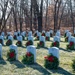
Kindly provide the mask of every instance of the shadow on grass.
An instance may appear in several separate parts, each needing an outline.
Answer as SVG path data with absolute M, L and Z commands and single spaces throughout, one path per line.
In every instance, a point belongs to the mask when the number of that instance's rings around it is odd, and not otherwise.
M 65 44 L 65 41 L 60 40 L 60 42 L 64 42 Z
M 61 41 L 60 42 L 67 44 L 69 42 Z
M 36 47 L 36 49 L 40 49 L 41 48 L 49 50 L 48 49 L 47 47 Z
M 42 47 L 36 47 L 36 49 L 40 49 Z
M 40 40 L 35 39 L 33 40 L 38 42 Z
M 7 64 L 3 58 L 0 58 L 0 64 L 5 65 Z
M 59 49 L 65 51 L 70 52 L 75 51 L 75 50 L 68 50 L 60 47 Z
M 50 42 L 53 42 L 53 40 L 50 40 Z
M 26 48 L 26 46 L 21 46 L 22 48 Z
M 31 65 L 27 66 L 30 67 L 34 69 L 34 70 L 38 70 L 41 74 L 42 72 L 42 75 L 51 75 L 51 73 L 47 71 L 48 70 L 37 63 L 33 64 L 35 65 Z
M 13 64 L 17 66 L 17 68 L 25 68 L 25 65 L 20 62 L 21 61 L 15 60 L 17 61 L 11 61 L 10 64 Z
M 5 44 L 2 46 L 7 47 L 9 47 Z
M 48 50 L 48 47 L 45 47 L 43 48 Z
M 60 67 L 58 69 L 54 70 L 49 70 L 53 73 L 57 73 L 63 75 L 74 75 L 64 69 Z

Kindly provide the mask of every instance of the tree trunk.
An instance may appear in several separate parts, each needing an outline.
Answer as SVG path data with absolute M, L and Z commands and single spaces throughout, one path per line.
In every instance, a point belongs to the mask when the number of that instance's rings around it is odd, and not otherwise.
M 38 16 L 38 31 L 41 32 L 42 32 L 42 16 L 40 16 L 42 15 Z

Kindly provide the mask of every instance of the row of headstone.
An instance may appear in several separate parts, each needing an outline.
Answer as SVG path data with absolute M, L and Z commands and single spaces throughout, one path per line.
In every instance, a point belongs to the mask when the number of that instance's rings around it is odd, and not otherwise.
M 24 36 L 26 35 L 26 31 L 21 32 L 19 31 L 15 32 L 14 31 L 14 35 L 16 35 L 17 37 L 18 34 Z M 56 36 L 60 36 L 58 37 L 62 36 L 60 34 L 60 30 L 57 30 L 56 35 Z M 32 31 L 29 31 L 28 34 L 28 36 L 32 36 Z M 53 30 L 50 30 L 49 33 L 52 34 L 53 34 Z M 5 33 L 3 32 L 0 34 L 3 36 L 5 36 Z M 66 35 L 69 31 L 70 30 L 65 30 Z M 11 32 L 7 32 L 7 35 L 11 35 Z M 39 34 L 39 33 L 38 29 L 37 31 L 34 32 L 38 34 Z M 42 32 L 42 33 L 46 33 L 44 29 Z M 74 33 L 75 35 L 75 31 L 74 29 Z
M 16 32 L 14 32 L 14 36 L 16 36 L 16 37 L 21 35 L 21 36 L 25 37 L 26 33 L 26 31 L 22 32 L 18 31 Z M 47 36 L 50 37 L 50 33 L 54 34 L 53 33 L 53 30 L 50 30 L 50 31 L 46 33 L 46 38 Z M 31 36 L 32 36 L 32 31 L 29 31 L 28 33 L 28 37 Z M 38 31 L 36 31 L 38 37 L 39 36 L 40 38 L 41 34 L 39 31 Z M 12 34 L 11 32 L 7 32 L 7 37 Z M 1 34 L 4 38 L 5 35 L 3 31 Z M 43 33 L 45 33 L 44 29 L 42 32 Z
M 44 43 L 45 46 L 45 37 L 43 35 L 42 37 L 40 33 L 39 32 L 39 37 L 40 37 L 39 41 L 43 41 Z M 30 31 L 30 34 L 28 38 L 28 40 L 34 41 L 33 36 L 31 36 L 32 33 Z M 55 36 L 54 39 L 54 43 L 56 41 L 60 42 L 60 40 L 58 36 Z M 22 42 L 22 36 L 18 36 L 17 39 L 17 40 Z M 9 39 L 13 41 L 13 38 L 10 34 L 10 36 L 8 36 L 8 40 Z M 47 31 L 46 36 L 50 37 L 49 32 L 48 33 Z
M 36 47 L 32 45 L 31 45 L 27 47 L 27 52 L 31 52 L 34 56 L 34 62 L 36 62 Z M 53 48 L 49 48 L 49 52 L 47 53 L 50 53 L 57 57 L 58 59 L 59 57 L 59 49 L 56 47 L 51 47 Z M 16 56 L 16 60 L 18 60 L 18 51 L 17 46 L 13 44 L 14 45 L 10 45 L 10 50 L 15 50 Z M 0 56 L 2 59 L 2 45 L 0 43 Z
M 23 35 L 21 36 L 25 36 L 26 32 L 22 32 L 21 34 L 21 35 L 18 36 L 17 35 L 17 33 L 20 34 L 20 32 L 19 30 L 18 32 L 14 32 L 14 36 L 15 34 L 17 37 L 17 39 L 17 40 L 22 41 L 23 38 L 20 36 Z M 68 39 L 69 42 L 71 36 L 71 32 L 68 31 L 70 30 L 66 30 L 65 33 L 66 33 L 66 37 L 69 37 L 69 41 Z M 32 32 L 31 30 L 28 34 L 28 39 L 33 41 L 33 37 L 32 39 L 33 35 L 32 37 Z M 50 31 L 50 32 L 46 32 L 46 37 L 49 37 L 50 39 L 50 35 L 49 34 L 54 32 L 51 30 Z M 55 36 L 58 36 L 60 38 L 61 37 L 60 30 L 57 31 Z M 12 37 L 10 32 L 6 33 L 11 36 L 8 36 L 8 39 L 13 40 L 13 37 Z M 36 32 L 38 37 L 39 35 L 39 41 L 41 37 L 41 33 L 37 31 Z M 3 40 L 2 36 L 0 38 L 1 39 Z M 45 31 L 41 31 L 44 33 L 45 33 Z M 4 35 L 4 33 L 1 34 Z

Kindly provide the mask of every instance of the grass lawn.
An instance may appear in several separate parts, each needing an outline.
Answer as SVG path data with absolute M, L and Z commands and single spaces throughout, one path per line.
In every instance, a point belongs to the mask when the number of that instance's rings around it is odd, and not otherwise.
M 75 73 L 72 68 L 71 63 L 72 65 L 72 61 L 75 57 L 75 51 L 74 50 L 72 51 L 66 50 L 66 45 L 69 43 L 65 43 L 63 38 L 61 38 L 62 42 L 60 42 L 60 52 L 59 50 L 60 54 L 60 64 L 58 69 L 56 70 L 49 70 L 44 67 L 44 55 L 45 57 L 48 53 L 48 49 L 44 48 L 37 49 L 37 60 L 36 61 L 38 62 L 32 65 L 26 65 L 21 62 L 23 56 L 26 52 L 26 50 L 25 45 L 26 41 L 23 41 L 23 47 L 18 47 L 18 59 L 20 60 L 11 62 L 7 61 L 7 56 L 6 58 L 7 54 L 8 50 L 9 52 L 9 47 L 7 46 L 3 46 L 3 59 L 0 59 L 0 75 L 75 75 Z M 49 48 L 51 43 L 53 39 L 51 37 L 51 41 L 47 41 L 46 43 L 46 47 Z M 36 41 L 35 40 L 34 45 L 37 46 L 38 41 Z M 17 41 L 14 41 L 14 45 L 16 42 Z M 5 41 L 6 43 L 6 40 Z

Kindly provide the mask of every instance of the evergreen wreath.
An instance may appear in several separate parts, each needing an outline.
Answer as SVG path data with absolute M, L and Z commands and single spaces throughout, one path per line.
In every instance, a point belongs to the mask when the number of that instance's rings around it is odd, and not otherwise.
M 59 65 L 59 61 L 57 57 L 56 57 L 51 54 L 50 54 L 45 57 L 44 58 L 44 62 L 45 60 L 44 64 L 45 68 L 52 69 L 57 69 Z
M 7 59 L 8 61 L 12 61 L 16 60 L 16 55 L 15 50 L 11 49 L 7 54 Z
M 67 49 L 74 50 L 74 42 L 70 42 L 67 46 Z
M 29 65 L 34 63 L 34 56 L 31 52 L 27 52 L 23 57 L 22 62 L 25 64 L 29 64 Z
M 41 41 L 36 45 L 39 47 L 44 47 L 44 43 L 45 42 Z
M 30 40 L 26 42 L 26 47 L 30 45 L 34 45 L 33 44 L 32 40 Z
M 45 36 L 45 32 L 44 34 L 43 32 L 41 36 Z
M 46 37 L 46 41 L 50 41 L 50 37 Z
M 18 46 L 22 46 L 22 42 L 21 41 L 17 41 L 16 44 Z
M 58 41 L 54 41 L 56 42 L 52 42 L 51 47 L 59 47 L 59 45 L 60 45 Z
M 12 44 L 12 40 L 8 39 L 10 40 L 7 40 L 6 45 L 8 46 Z
M 16 41 L 17 39 L 17 35 L 14 35 L 13 39 L 14 38 Z

